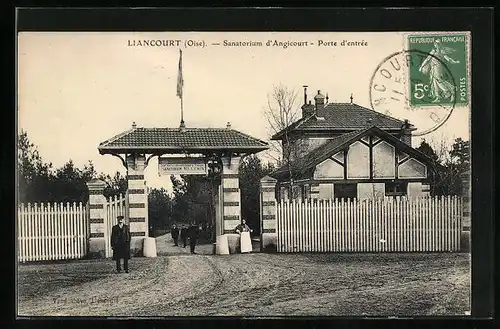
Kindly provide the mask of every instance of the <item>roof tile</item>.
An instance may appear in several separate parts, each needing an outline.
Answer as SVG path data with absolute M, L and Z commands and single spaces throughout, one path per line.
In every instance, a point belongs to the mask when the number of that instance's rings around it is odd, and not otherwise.
M 403 121 L 353 103 L 329 103 L 323 108 L 318 110 L 316 114 L 304 119 L 302 118 L 290 126 L 290 130 L 295 131 L 320 130 L 358 130 L 374 125 L 384 130 L 389 129 L 400 129 L 404 123 Z M 284 132 L 284 130 L 277 133 L 273 138 L 277 137 Z
M 169 149 L 210 148 L 214 149 L 219 148 L 243 148 L 263 150 L 269 148 L 267 143 L 235 130 L 224 128 L 187 128 L 183 131 L 177 128 L 137 128 L 118 135 L 100 144 L 99 150 L 111 150 L 133 148 L 160 149 Z

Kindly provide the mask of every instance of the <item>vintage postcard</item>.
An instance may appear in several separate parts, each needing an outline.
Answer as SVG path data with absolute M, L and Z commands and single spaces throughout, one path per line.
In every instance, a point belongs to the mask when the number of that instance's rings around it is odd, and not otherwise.
M 188 316 L 467 316 L 471 310 L 470 204 L 471 188 L 471 47 L 474 42 L 469 31 L 396 32 L 20 32 L 17 37 L 18 119 L 17 315 L 21 317 L 42 316 L 125 316 L 129 317 Z

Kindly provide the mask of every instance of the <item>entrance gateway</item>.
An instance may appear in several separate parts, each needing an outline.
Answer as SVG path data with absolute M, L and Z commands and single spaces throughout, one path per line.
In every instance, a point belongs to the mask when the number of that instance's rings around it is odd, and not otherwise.
M 233 230 L 241 221 L 241 200 L 238 175 L 238 171 L 241 159 L 247 155 L 254 154 L 269 148 L 268 143 L 231 128 L 229 122 L 226 128 L 187 128 L 182 125 L 178 128 L 149 128 L 137 127 L 134 121 L 131 129 L 123 132 L 101 143 L 98 148 L 100 155 L 107 154 L 118 157 L 127 170 L 128 190 L 128 210 L 125 215 L 125 222 L 129 224 L 132 239 L 131 248 L 133 253 L 141 255 L 144 238 L 148 236 L 148 200 L 144 172 L 150 160 L 154 157 L 159 157 L 159 175 L 181 174 L 192 175 L 216 175 L 221 178 L 213 180 L 217 185 L 215 198 L 215 234 L 218 241 L 227 241 L 229 252 L 234 254 L 239 237 Z M 89 185 L 91 218 L 90 253 L 98 253 L 105 244 L 103 231 L 107 225 L 101 221 L 92 219 L 93 215 L 92 211 L 99 211 L 98 198 L 103 196 L 98 192 L 104 188 L 101 184 Z M 226 248 L 217 248 L 217 253 L 225 253 Z

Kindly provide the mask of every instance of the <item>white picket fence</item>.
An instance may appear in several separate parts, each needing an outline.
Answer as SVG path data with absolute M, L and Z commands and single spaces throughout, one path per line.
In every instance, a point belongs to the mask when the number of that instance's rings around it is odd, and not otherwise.
M 76 203 L 32 204 L 28 203 L 19 205 L 18 210 L 18 223 L 17 227 L 18 233 L 18 260 L 22 262 L 34 261 L 70 259 L 77 259 L 83 257 L 87 254 L 87 250 L 89 231 L 89 225 L 87 207 L 80 203 L 77 205 Z
M 282 201 L 277 204 L 277 245 L 278 252 L 415 252 L 458 251 L 460 247 L 460 240 L 462 212 L 462 199 L 456 196 L 408 199 L 404 198 L 369 200 L 361 201 L 355 200 L 308 200 L 304 202 L 292 201 Z
M 128 224 L 128 215 L 126 211 L 128 208 L 127 202 L 128 198 L 121 194 L 119 196 L 115 196 L 108 199 L 105 208 L 106 218 L 104 218 L 105 224 L 104 236 L 106 245 L 105 254 L 106 252 L 106 257 L 112 257 L 111 238 L 112 226 L 117 224 L 117 216 L 121 215 L 125 217 L 124 223 Z

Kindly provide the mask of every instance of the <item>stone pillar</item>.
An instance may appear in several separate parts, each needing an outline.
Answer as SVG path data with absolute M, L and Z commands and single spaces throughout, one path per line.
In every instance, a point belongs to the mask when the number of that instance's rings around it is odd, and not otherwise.
M 304 184 L 304 199 L 309 200 L 311 199 L 311 188 L 310 184 Z
M 461 173 L 462 187 L 461 195 L 462 201 L 462 210 L 461 227 L 460 249 L 461 251 L 470 252 L 471 224 L 471 176 L 470 178 L 471 172 L 469 170 L 462 174 Z
M 94 258 L 106 258 L 105 223 L 105 207 L 106 199 L 103 194 L 104 188 L 106 187 L 106 183 L 98 179 L 94 179 L 87 183 L 87 186 L 89 190 L 90 226 L 89 253 L 89 257 Z
M 462 183 L 462 189 L 461 193 L 462 201 L 462 225 L 464 230 L 469 231 L 471 226 L 470 215 L 471 208 L 470 205 L 471 178 L 470 177 L 471 171 L 467 171 L 460 175 Z
M 223 157 L 222 159 L 223 167 L 221 175 L 222 197 L 222 218 L 221 233 L 227 236 L 228 245 L 230 253 L 236 253 L 239 245 L 239 235 L 235 231 L 235 227 L 241 223 L 241 196 L 240 194 L 238 173 L 241 157 L 237 156 L 238 157 Z
M 260 189 L 261 231 L 261 251 L 268 251 L 275 252 L 277 251 L 276 212 L 276 203 L 275 192 L 277 180 L 269 176 L 266 176 L 260 180 Z
M 312 183 L 311 185 L 310 198 L 315 200 L 319 199 L 320 188 L 320 184 L 318 183 Z
M 142 254 L 143 248 L 143 239 L 148 236 L 148 219 L 147 194 L 144 176 L 145 164 L 145 156 L 141 155 L 133 154 L 126 157 L 127 167 L 128 193 L 129 215 L 128 213 L 131 238 L 131 251 L 132 255 L 138 256 Z
M 430 196 L 431 188 L 430 184 L 428 183 L 422 183 L 422 196 L 424 197 L 428 197 Z

